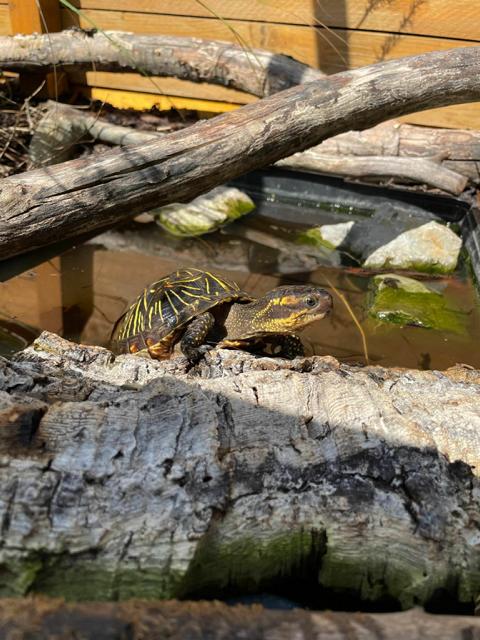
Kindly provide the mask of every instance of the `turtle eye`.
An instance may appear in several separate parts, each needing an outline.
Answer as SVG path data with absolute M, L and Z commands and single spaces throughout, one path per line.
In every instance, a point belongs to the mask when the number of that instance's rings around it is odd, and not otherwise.
M 304 298 L 304 300 L 305 304 L 309 307 L 313 307 L 316 306 L 317 302 L 315 298 L 313 296 L 309 295 Z

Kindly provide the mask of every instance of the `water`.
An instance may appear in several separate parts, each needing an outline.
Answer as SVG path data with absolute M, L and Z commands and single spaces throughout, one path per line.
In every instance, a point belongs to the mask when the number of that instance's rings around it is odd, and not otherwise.
M 370 362 L 387 366 L 444 369 L 459 362 L 480 368 L 480 352 L 477 348 L 480 336 L 480 314 L 479 299 L 465 265 L 453 277 L 432 280 L 431 284 L 441 289 L 448 300 L 465 314 L 467 333 L 463 336 L 414 327 L 403 328 L 378 322 L 367 317 L 366 302 L 370 277 L 347 258 L 342 265 L 326 266 L 319 264 L 324 258 L 315 259 L 307 252 L 291 243 L 291 235 L 299 229 L 299 224 L 282 221 L 282 203 L 273 203 L 277 214 L 269 218 L 255 214 L 248 223 L 237 225 L 228 234 L 218 233 L 199 239 L 182 241 L 169 238 L 154 224 L 131 223 L 121 231 L 113 231 L 29 268 L 7 279 L 6 270 L 0 270 L 0 344 L 0 354 L 7 356 L 22 348 L 44 329 L 56 332 L 70 339 L 85 343 L 106 346 L 114 322 L 145 285 L 182 266 L 207 268 L 233 279 L 244 289 L 257 297 L 278 284 L 313 282 L 332 291 L 335 305 L 333 315 L 307 329 L 302 335 L 308 353 L 333 356 L 348 363 L 366 363 L 360 334 L 345 306 L 332 289 L 331 284 L 346 297 L 366 335 Z

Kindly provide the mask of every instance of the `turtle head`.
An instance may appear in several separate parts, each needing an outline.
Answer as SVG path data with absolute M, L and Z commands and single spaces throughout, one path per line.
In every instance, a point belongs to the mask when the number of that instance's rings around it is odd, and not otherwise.
M 324 289 L 312 285 L 298 286 L 279 286 L 255 301 L 255 311 L 252 319 L 252 323 L 257 331 L 268 333 L 294 333 L 300 331 L 313 322 L 324 318 L 331 310 L 333 306 L 332 296 Z

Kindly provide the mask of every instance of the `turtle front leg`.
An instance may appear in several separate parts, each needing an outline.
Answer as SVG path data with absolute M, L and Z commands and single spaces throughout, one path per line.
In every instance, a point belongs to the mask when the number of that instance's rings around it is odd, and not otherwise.
M 214 316 L 209 311 L 192 320 L 189 325 L 188 325 L 180 343 L 180 347 L 182 352 L 190 362 L 195 363 L 200 359 L 203 354 L 200 347 L 205 344 L 206 337 L 213 326 L 215 322 Z
M 276 349 L 274 346 L 274 354 L 284 358 L 293 359 L 296 357 L 303 357 L 305 354 L 303 345 L 301 341 L 297 336 L 293 335 L 289 335 L 285 336 L 280 336 L 276 343 L 278 346 Z

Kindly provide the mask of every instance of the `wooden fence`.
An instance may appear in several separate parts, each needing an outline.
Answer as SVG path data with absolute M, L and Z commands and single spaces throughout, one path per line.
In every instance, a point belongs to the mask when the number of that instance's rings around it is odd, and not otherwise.
M 167 34 L 239 42 L 246 47 L 259 47 L 286 54 L 331 73 L 380 61 L 429 51 L 480 44 L 480 0 L 70 0 L 76 11 L 67 8 L 58 0 L 0 0 L 0 34 L 54 30 L 76 25 L 86 28 L 113 29 L 149 34 Z M 132 73 L 116 74 L 92 71 L 85 73 L 72 73 L 69 77 L 71 88 L 95 99 L 103 100 L 120 107 L 149 108 L 154 105 L 164 108 L 190 108 L 210 112 L 224 111 L 254 100 L 251 96 L 229 89 L 165 78 L 153 81 Z M 480 128 L 480 103 L 423 112 L 406 117 L 408 122 L 459 128 Z

